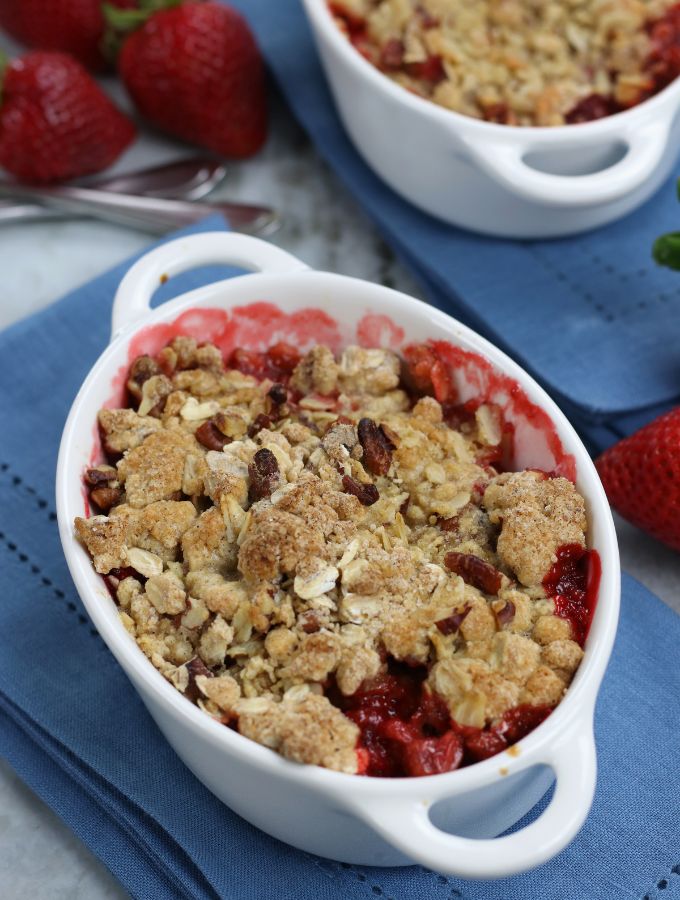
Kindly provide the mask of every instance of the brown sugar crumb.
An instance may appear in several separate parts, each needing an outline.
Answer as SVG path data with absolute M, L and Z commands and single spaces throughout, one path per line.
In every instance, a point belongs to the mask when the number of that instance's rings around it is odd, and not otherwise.
M 142 416 L 130 409 L 101 409 L 98 415 L 98 419 L 104 438 L 104 445 L 108 453 L 119 454 L 138 446 L 151 434 L 157 431 L 162 427 L 158 419 L 146 415 Z
M 339 364 L 339 379 L 342 390 L 348 393 L 355 393 L 366 395 L 381 396 L 399 386 L 401 362 L 398 356 L 391 351 L 377 348 L 349 347 L 342 352 Z
M 319 633 L 304 635 L 290 662 L 281 672 L 282 677 L 289 679 L 294 683 L 324 682 L 337 666 L 340 658 L 340 642 L 333 633 Z
M 253 701 L 244 700 L 236 705 L 239 729 L 242 734 L 279 751 L 282 755 L 296 762 L 319 765 L 335 770 L 352 774 L 357 771 L 357 758 L 355 749 L 359 735 L 359 728 L 330 703 L 327 698 L 310 692 L 304 693 L 300 699 L 286 698 L 278 704 L 263 697 Z
M 175 494 L 181 493 L 186 454 L 195 446 L 194 438 L 182 432 L 164 429 L 148 436 L 143 442 L 129 450 L 118 466 L 119 479 L 124 483 L 127 501 L 132 507 L 142 507 L 154 501 L 173 499 Z
M 309 527 L 302 518 L 274 507 L 253 514 L 251 522 L 239 552 L 239 570 L 247 581 L 272 580 L 284 574 L 294 574 L 299 563 L 305 558 L 322 555 L 324 551 L 323 535 L 319 530 Z
M 211 507 L 199 516 L 195 522 L 184 534 L 182 538 L 182 548 L 184 559 L 189 571 L 211 568 L 217 570 L 227 568 L 231 548 L 227 540 L 224 520 L 219 508 Z
M 291 386 L 302 394 L 317 393 L 323 395 L 329 395 L 337 388 L 338 366 L 332 353 L 328 348 L 320 345 L 314 347 L 307 353 L 296 367 L 291 378 Z
M 75 519 L 75 532 L 114 592 L 121 622 L 153 665 L 179 691 L 207 715 L 292 760 L 349 773 L 365 772 L 365 736 L 348 714 L 357 698 L 390 680 L 393 670 L 410 674 L 461 728 L 492 729 L 519 706 L 551 707 L 559 703 L 584 656 L 568 620 L 560 618 L 541 584 L 563 544 L 585 545 L 585 503 L 570 482 L 531 471 L 499 474 L 485 462 L 503 430 L 501 411 L 484 404 L 459 421 L 433 397 L 411 398 L 402 386 L 400 357 L 386 349 L 348 347 L 337 358 L 328 347 L 314 346 L 287 375 L 259 380 L 226 367 L 217 347 L 178 336 L 155 357 L 141 357 L 131 364 L 128 387 L 135 409 L 101 410 L 99 422 L 109 465 L 92 466 L 84 473 L 88 492 L 113 489 L 107 514 Z
M 585 544 L 585 532 L 587 524 L 584 500 L 577 492 L 573 484 L 565 478 L 550 478 L 538 472 L 526 471 L 498 476 L 486 488 L 484 504 L 492 524 L 501 524 L 501 531 L 497 544 L 497 553 L 502 563 L 514 571 L 521 582 L 528 587 L 540 585 L 554 562 L 557 549 L 566 544 Z
M 84 543 L 93 559 L 94 567 L 98 573 L 105 574 L 116 568 L 125 567 L 127 560 L 127 554 L 124 542 L 124 529 L 122 523 L 115 519 L 102 516 L 93 516 L 88 519 L 76 518 L 75 527 L 79 538 Z

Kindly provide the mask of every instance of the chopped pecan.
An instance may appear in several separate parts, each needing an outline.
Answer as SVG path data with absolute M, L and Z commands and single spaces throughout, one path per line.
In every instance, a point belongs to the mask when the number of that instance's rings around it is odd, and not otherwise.
M 249 490 L 249 500 L 253 502 L 270 496 L 278 485 L 280 478 L 280 473 L 277 461 L 272 451 L 266 448 L 262 448 L 256 452 L 248 468 L 250 481 Z
M 391 444 L 393 449 L 399 448 L 399 438 L 397 434 L 385 424 L 382 424 L 380 427 L 382 431 L 387 439 Z
M 353 420 L 348 417 L 344 415 L 340 415 L 334 420 L 328 423 L 326 429 L 326 433 L 338 425 L 354 425 Z
M 122 493 L 118 481 L 118 473 L 114 467 L 107 465 L 101 465 L 87 469 L 84 478 L 86 484 L 90 485 L 89 497 L 99 510 L 106 513 L 120 500 Z
M 249 427 L 247 432 L 248 436 L 252 438 L 262 430 L 270 428 L 274 421 L 267 415 L 263 413 L 260 413 Z
M 225 445 L 231 442 L 231 439 L 222 433 L 213 421 L 209 419 L 202 424 L 195 432 L 195 436 L 198 441 L 208 449 L 217 451 L 222 450 Z
M 197 676 L 214 677 L 213 674 L 200 657 L 196 656 L 185 664 L 185 666 L 189 674 L 189 682 L 184 694 L 191 702 L 196 702 L 202 695 L 196 683 Z
M 298 619 L 299 626 L 304 633 L 309 634 L 315 633 L 319 631 L 321 627 L 321 623 L 316 613 L 312 611 L 305 612 Z
M 287 402 L 288 396 L 285 386 L 281 383 L 277 382 L 269 389 L 268 396 L 276 405 L 281 405 Z
M 375 475 L 386 475 L 391 465 L 394 446 L 387 436 L 382 428 L 369 418 L 364 418 L 359 421 L 358 428 L 358 436 L 363 449 L 363 464 L 368 471 Z
M 515 616 L 516 610 L 515 604 L 511 600 L 507 600 L 504 606 L 499 609 L 494 611 L 495 616 L 499 627 L 502 628 L 512 622 Z
M 448 635 L 458 631 L 462 623 L 472 608 L 468 605 L 462 612 L 454 613 L 452 615 L 438 621 L 435 624 L 439 631 L 444 635 Z
M 119 487 L 102 486 L 91 489 L 90 493 L 90 498 L 102 512 L 107 512 L 120 500 L 122 493 Z
M 87 484 L 96 487 L 107 485 L 113 481 L 117 481 L 118 473 L 114 467 L 107 465 L 101 465 L 99 466 L 87 469 L 84 477 Z
M 248 428 L 248 421 L 249 417 L 247 413 L 237 407 L 229 407 L 218 412 L 212 417 L 212 421 L 222 434 L 233 440 L 240 440 L 246 435 Z
M 455 552 L 448 552 L 445 558 L 445 565 L 453 572 L 461 576 L 466 583 L 488 594 L 497 594 L 501 587 L 502 581 L 502 573 L 494 567 L 477 556 Z
M 142 398 L 142 386 L 152 376 L 160 374 L 161 370 L 157 362 L 151 357 L 147 355 L 136 357 L 130 367 L 127 384 L 127 388 L 131 396 L 138 400 Z
M 375 485 L 371 483 L 361 483 L 348 475 L 344 475 L 342 479 L 343 489 L 348 493 L 353 495 L 358 498 L 362 505 L 369 506 L 375 503 L 379 498 L 379 492 Z
M 449 533 L 457 533 L 459 529 L 459 525 L 460 521 L 458 516 L 447 518 L 438 517 L 437 524 L 442 531 Z

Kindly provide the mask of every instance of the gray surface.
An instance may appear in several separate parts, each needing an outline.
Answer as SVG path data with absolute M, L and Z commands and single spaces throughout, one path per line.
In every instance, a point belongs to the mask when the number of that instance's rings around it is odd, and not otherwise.
M 274 205 L 285 214 L 285 225 L 273 240 L 315 267 L 340 272 L 385 283 L 418 296 L 418 289 L 377 236 L 351 200 L 311 150 L 301 133 L 278 113 L 269 145 L 257 160 L 234 166 L 229 180 L 216 196 Z M 127 896 L 98 861 L 45 805 L 21 784 L 9 768 L 0 763 L 0 892 L 3 900 L 68 900 L 113 900 Z M 67 291 L 147 245 L 148 237 L 99 223 L 71 222 L 5 228 L 0 243 L 0 269 L 3 273 L 3 298 L 0 305 L 0 328 L 44 306 Z M 680 613 L 680 556 L 654 542 L 628 524 L 617 521 L 623 566 Z M 143 165 L 178 154 L 173 145 L 145 140 L 134 150 L 126 168 Z

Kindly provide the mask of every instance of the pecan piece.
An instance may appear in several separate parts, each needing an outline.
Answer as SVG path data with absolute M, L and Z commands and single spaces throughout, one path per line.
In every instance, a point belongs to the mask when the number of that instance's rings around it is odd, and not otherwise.
M 278 485 L 280 477 L 280 473 L 277 461 L 272 451 L 266 448 L 262 448 L 256 452 L 248 468 L 250 481 L 249 492 L 249 498 L 252 503 L 271 495 Z
M 118 482 L 118 473 L 114 467 L 107 465 L 101 465 L 87 469 L 84 478 L 86 484 L 90 486 L 89 491 L 89 496 L 91 500 L 102 512 L 106 513 L 121 499 L 122 491 Z
M 376 475 L 386 475 L 391 465 L 394 446 L 381 427 L 369 418 L 364 418 L 359 421 L 358 428 L 358 435 L 363 451 L 363 464 L 370 473 Z
M 268 396 L 274 404 L 281 405 L 287 402 L 288 396 L 285 386 L 281 383 L 277 382 L 269 389 Z
M 440 529 L 445 532 L 457 534 L 459 529 L 459 519 L 458 515 L 453 517 L 445 518 L 439 517 L 437 520 L 437 524 Z
M 260 412 L 247 430 L 248 437 L 252 438 L 262 430 L 270 428 L 273 423 L 272 417 Z
M 488 594 L 497 594 L 501 587 L 502 581 L 502 573 L 490 564 L 478 557 L 471 554 L 465 554 L 452 551 L 446 554 L 445 565 L 453 572 L 461 576 L 466 583 Z
M 184 665 L 189 674 L 189 680 L 188 685 L 183 695 L 193 702 L 196 702 L 202 695 L 196 683 L 197 676 L 214 677 L 212 671 L 208 669 L 203 661 L 200 657 L 196 656 Z
M 113 481 L 117 481 L 118 474 L 116 469 L 112 466 L 103 464 L 92 468 L 87 469 L 84 476 L 86 483 L 94 487 L 106 485 Z
M 224 435 L 213 421 L 209 419 L 202 424 L 194 433 L 197 440 L 205 447 L 210 450 L 218 451 L 222 450 L 225 445 L 231 442 L 231 438 Z
M 387 439 L 392 446 L 392 449 L 397 449 L 399 446 L 400 440 L 397 434 L 385 424 L 381 424 L 380 428 Z
M 438 621 L 434 623 L 438 629 L 442 634 L 447 635 L 457 632 L 471 609 L 471 606 L 466 606 L 462 612 L 452 614 L 452 615 Z
M 361 483 L 348 475 L 344 475 L 342 479 L 342 484 L 345 492 L 353 495 L 358 498 L 362 505 L 369 506 L 375 503 L 379 498 L 379 492 L 375 485 L 371 483 Z
M 102 512 L 107 513 L 120 499 L 122 495 L 120 488 L 107 486 L 103 485 L 92 489 L 89 494 L 90 498 Z
M 515 604 L 511 600 L 507 600 L 504 606 L 498 610 L 494 610 L 494 614 L 499 628 L 502 628 L 512 622 L 515 616 L 516 610 Z
M 306 634 L 317 633 L 321 627 L 321 623 L 317 615 L 312 611 L 308 611 L 298 618 L 298 624 L 301 630 Z
M 155 360 L 147 354 L 136 358 L 130 366 L 127 384 L 127 388 L 131 396 L 137 400 L 140 400 L 142 396 L 142 387 L 145 382 L 153 376 L 161 373 L 161 369 Z

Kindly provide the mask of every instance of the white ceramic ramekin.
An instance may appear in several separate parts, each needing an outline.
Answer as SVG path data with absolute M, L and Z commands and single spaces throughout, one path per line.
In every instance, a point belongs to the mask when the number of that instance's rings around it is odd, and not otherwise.
M 622 113 L 589 123 L 556 127 L 519 127 L 494 124 L 455 113 L 410 93 L 382 74 L 351 46 L 332 19 L 326 0 L 303 0 L 335 101 L 347 131 L 364 159 L 393 189 L 420 208 L 455 225 L 490 235 L 515 238 L 540 238 L 561 236 L 584 231 L 611 222 L 636 208 L 654 192 L 670 173 L 680 149 L 680 78 L 648 101 Z
M 417 300 L 381 286 L 335 274 L 315 272 L 287 253 L 256 239 L 237 234 L 212 233 L 178 239 L 144 256 L 123 279 L 114 302 L 112 342 L 95 364 L 74 401 L 61 441 L 56 488 L 60 534 L 69 568 L 92 621 L 138 691 L 167 740 L 198 778 L 233 810 L 268 833 L 299 848 L 345 862 L 394 866 L 415 861 L 441 872 L 470 877 L 499 877 L 531 868 L 559 852 L 576 835 L 590 808 L 596 777 L 593 713 L 597 692 L 612 648 L 618 616 L 620 584 L 617 542 L 608 504 L 589 456 L 564 416 L 539 386 L 504 354 L 455 320 Z M 314 320 L 337 347 L 358 339 L 394 347 L 431 338 L 444 340 L 466 352 L 460 389 L 464 400 L 495 378 L 494 400 L 505 404 L 514 420 L 521 466 L 575 466 L 577 485 L 587 501 L 590 525 L 589 543 L 601 556 L 602 576 L 597 607 L 582 664 L 563 702 L 543 724 L 508 752 L 459 771 L 429 777 L 389 779 L 352 776 L 289 761 L 210 719 L 166 682 L 124 630 L 104 584 L 74 535 L 73 518 L 83 514 L 82 473 L 91 462 L 97 410 L 111 399 L 115 385 L 120 394 L 129 357 L 163 323 L 177 322 L 200 339 L 206 339 L 204 320 L 248 323 L 255 303 L 261 314 L 264 300 L 270 304 L 272 332 L 242 342 L 258 350 L 279 339 L 298 340 L 302 350 L 314 341 Z M 161 279 L 208 263 L 227 263 L 258 272 L 211 284 L 151 310 L 148 303 Z M 551 803 L 537 821 L 511 836 L 496 838 L 538 802 L 556 776 L 557 786 Z M 534 403 L 525 421 L 513 402 Z

